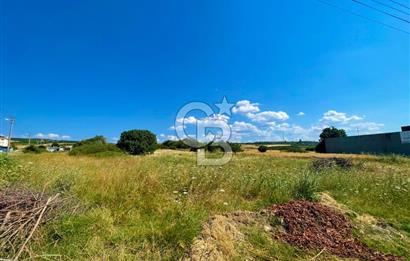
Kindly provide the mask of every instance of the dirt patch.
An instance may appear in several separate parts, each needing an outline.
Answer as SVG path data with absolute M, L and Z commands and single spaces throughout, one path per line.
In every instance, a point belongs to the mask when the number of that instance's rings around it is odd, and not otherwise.
M 240 211 L 222 215 L 215 215 L 204 225 L 201 234 L 195 239 L 188 257 L 185 258 L 186 261 L 191 260 L 195 261 L 204 260 L 214 260 L 216 261 L 231 260 L 238 257 L 237 246 L 245 241 L 245 236 L 241 231 L 241 227 L 253 225 L 257 223 L 264 223 L 262 215 L 263 214 L 245 211 Z
M 275 214 L 282 219 L 282 223 L 286 231 L 278 234 L 277 238 L 283 240 L 292 245 L 305 249 L 325 250 L 336 256 L 347 258 L 357 258 L 367 260 L 401 260 L 400 258 L 390 255 L 383 254 L 366 246 L 353 237 L 352 232 L 352 226 L 344 215 L 335 211 L 331 208 L 321 204 L 305 201 L 292 201 L 285 204 L 271 206 Z

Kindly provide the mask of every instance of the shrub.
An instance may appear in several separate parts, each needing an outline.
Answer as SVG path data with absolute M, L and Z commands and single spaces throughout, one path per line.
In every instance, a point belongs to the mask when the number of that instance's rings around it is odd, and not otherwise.
M 53 142 L 51 145 L 51 147 L 60 147 L 60 146 L 57 142 Z
M 103 156 L 109 156 L 122 155 L 123 153 L 116 145 L 112 144 L 101 144 L 95 143 L 97 144 L 86 144 L 79 146 L 74 147 L 69 153 L 69 155 L 76 156 L 82 155 Z
M 228 143 L 230 146 L 232 150 L 232 152 L 237 153 L 237 152 L 241 152 L 243 151 L 241 147 L 241 144 L 239 143 Z
M 74 143 L 74 148 L 75 147 L 87 144 L 106 144 L 106 138 L 104 136 L 98 135 L 92 138 L 83 140 L 75 144 Z
M 176 141 L 168 140 L 166 141 L 164 141 L 160 146 L 160 148 L 167 149 L 174 149 L 172 150 L 181 149 L 189 149 L 190 147 L 181 140 Z
M 23 149 L 23 153 L 33 153 L 37 154 L 41 153 L 46 152 L 46 150 L 45 146 L 39 146 L 31 145 L 29 146 L 28 146 Z
M 268 147 L 264 145 L 262 145 L 258 147 L 258 151 L 263 153 L 267 151 L 268 149 Z
M 305 148 L 305 151 L 315 151 L 315 147 L 313 146 L 309 146 Z
M 294 187 L 293 194 L 294 198 L 299 199 L 301 199 L 311 201 L 316 201 L 317 197 L 316 193 L 318 189 L 318 185 L 315 179 L 312 177 L 307 173 L 303 175 L 303 176 Z
M 117 144 L 118 147 L 129 154 L 136 155 L 152 153 L 156 150 L 157 146 L 156 135 L 151 132 L 147 130 L 129 130 L 131 131 L 126 131 L 122 133 L 120 139 Z

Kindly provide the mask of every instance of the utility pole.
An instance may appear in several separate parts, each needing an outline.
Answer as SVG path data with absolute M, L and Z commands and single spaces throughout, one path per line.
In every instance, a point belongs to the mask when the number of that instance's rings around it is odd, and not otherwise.
M 14 122 L 15 124 L 15 119 L 14 117 L 10 117 L 5 120 L 9 121 L 10 126 L 9 129 L 8 139 L 7 154 L 10 152 L 11 144 L 12 133 Z

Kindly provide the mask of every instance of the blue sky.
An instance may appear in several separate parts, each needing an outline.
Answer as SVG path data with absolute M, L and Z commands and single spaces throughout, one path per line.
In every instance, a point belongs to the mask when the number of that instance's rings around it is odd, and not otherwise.
M 213 105 L 226 96 L 229 102 L 238 103 L 230 117 L 224 119 L 234 130 L 234 138 L 244 141 L 290 139 L 316 139 L 320 128 L 329 125 L 346 128 L 350 134 L 392 131 L 399 131 L 401 125 L 410 124 L 410 35 L 381 25 L 383 23 L 410 32 L 409 24 L 379 13 L 348 0 L 325 0 L 344 9 L 369 18 L 363 18 L 316 0 L 288 1 L 263 0 L 257 1 L 220 0 L 192 1 L 25 1 L 1 1 L 1 70 L 0 115 L 2 119 L 10 115 L 16 116 L 15 136 L 33 135 L 75 139 L 80 139 L 102 134 L 112 141 L 125 129 L 150 129 L 162 139 L 175 138 L 173 126 L 178 109 L 191 101 L 201 101 Z M 7 133 L 7 123 L 1 119 L 0 133 Z M 370 0 L 361 0 L 373 4 Z

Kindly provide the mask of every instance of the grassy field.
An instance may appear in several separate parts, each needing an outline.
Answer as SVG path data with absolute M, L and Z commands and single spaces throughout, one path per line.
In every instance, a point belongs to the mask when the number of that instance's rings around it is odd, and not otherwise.
M 212 215 L 242 210 L 256 211 L 273 204 L 286 202 L 294 198 L 301 183 L 308 178 L 315 192 L 326 192 L 339 202 L 356 213 L 369 215 L 382 220 L 402 233 L 405 238 L 397 240 L 392 236 L 372 236 L 366 233 L 361 236 L 363 242 L 385 252 L 410 258 L 410 247 L 408 239 L 410 235 L 410 160 L 399 157 L 378 157 L 361 155 L 354 158 L 354 167 L 347 169 L 336 167 L 320 171 L 312 169 L 312 157 L 317 156 L 313 153 L 290 153 L 270 151 L 263 154 L 251 150 L 234 156 L 231 162 L 223 166 L 209 167 L 197 166 L 193 152 L 159 151 L 153 155 L 141 157 L 123 156 L 101 158 L 70 156 L 66 154 L 15 155 L 9 163 L 0 165 L 0 186 L 23 186 L 40 191 L 44 190 L 50 194 L 61 193 L 68 203 L 54 221 L 42 226 L 28 246 L 31 252 L 49 259 L 83 260 L 96 259 L 131 260 L 140 259 L 159 260 L 178 260 L 188 253 L 193 240 L 201 231 L 202 226 Z M 283 243 L 265 240 L 260 234 L 249 228 L 249 244 L 266 254 L 253 256 L 256 260 L 287 259 L 312 257 L 317 253 L 306 253 Z

